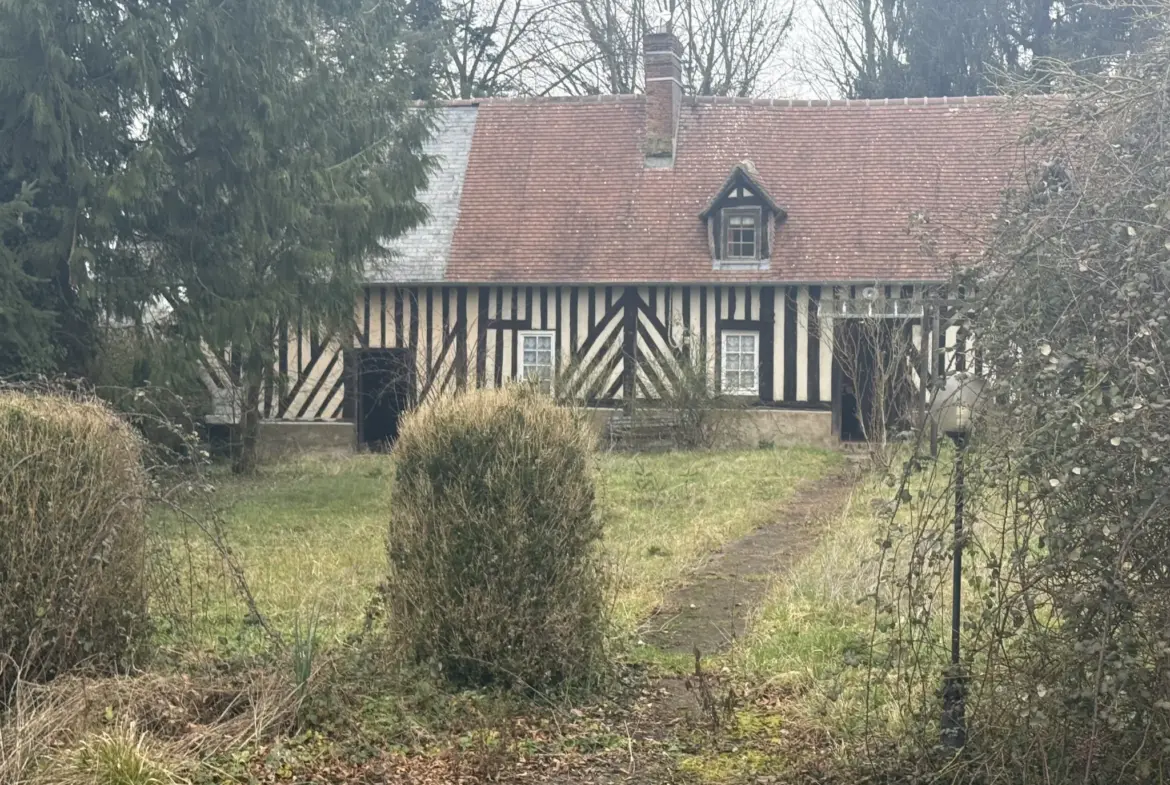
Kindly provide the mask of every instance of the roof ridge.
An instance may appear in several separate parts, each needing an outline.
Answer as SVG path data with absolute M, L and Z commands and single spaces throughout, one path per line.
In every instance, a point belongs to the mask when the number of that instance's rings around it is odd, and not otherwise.
M 882 99 L 777 99 L 716 96 L 683 96 L 683 102 L 695 105 L 728 105 L 761 106 L 776 108 L 832 108 L 911 107 L 980 104 L 1003 104 L 1015 100 L 1016 96 L 1000 95 L 990 95 L 972 96 L 958 96 L 886 98 Z
M 415 105 L 423 106 L 432 105 L 440 107 L 451 107 L 493 105 L 518 105 L 569 104 L 622 103 L 639 101 L 646 99 L 644 94 L 622 93 L 624 94 L 608 94 L 569 96 L 509 96 L 462 99 L 447 99 L 432 101 L 414 101 Z
M 715 105 L 760 106 L 774 108 L 855 108 L 943 106 L 979 104 L 1004 104 L 1017 100 L 1021 96 L 997 95 L 885 98 L 881 99 L 831 99 L 753 98 L 733 96 L 707 96 L 683 95 L 683 103 L 689 105 Z M 413 102 L 419 106 L 456 107 L 490 105 L 599 104 L 639 102 L 646 98 L 645 94 L 635 93 L 564 96 L 517 96 L 489 97 Z M 1050 98 L 1054 96 L 1040 94 L 1025 96 L 1029 98 Z

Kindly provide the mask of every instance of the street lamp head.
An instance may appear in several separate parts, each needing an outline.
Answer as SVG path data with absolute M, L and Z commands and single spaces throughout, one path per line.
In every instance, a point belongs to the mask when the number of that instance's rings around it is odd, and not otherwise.
M 930 415 L 942 432 L 953 438 L 962 438 L 970 434 L 975 417 L 983 406 L 986 398 L 986 381 L 966 373 L 958 373 L 946 379 L 944 387 L 936 393 L 931 406 Z

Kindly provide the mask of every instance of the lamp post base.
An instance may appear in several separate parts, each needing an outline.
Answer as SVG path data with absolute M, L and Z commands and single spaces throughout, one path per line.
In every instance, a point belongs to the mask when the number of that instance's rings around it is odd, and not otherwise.
M 966 742 L 965 702 L 966 694 L 966 677 L 957 664 L 949 669 L 945 679 L 943 690 L 943 711 L 941 719 L 941 742 L 944 748 L 957 750 L 962 748 Z

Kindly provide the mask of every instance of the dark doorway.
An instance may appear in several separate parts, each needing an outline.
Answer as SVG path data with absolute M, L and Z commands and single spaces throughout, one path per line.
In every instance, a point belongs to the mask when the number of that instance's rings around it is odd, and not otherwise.
M 836 393 L 840 408 L 840 439 L 847 442 L 863 442 L 877 437 L 876 431 L 881 430 L 889 437 L 907 428 L 914 398 L 914 388 L 910 375 L 913 359 L 912 327 L 909 322 L 892 319 L 841 319 L 837 324 L 834 337 Z
M 359 349 L 354 352 L 355 401 L 354 413 L 359 445 L 373 451 L 387 451 L 397 438 L 400 416 L 409 406 L 414 397 L 414 353 L 408 349 Z
M 852 379 L 844 376 L 841 391 L 841 415 L 840 436 L 842 441 L 851 442 L 865 441 L 865 431 L 862 425 L 860 403 L 857 397 L 855 387 Z

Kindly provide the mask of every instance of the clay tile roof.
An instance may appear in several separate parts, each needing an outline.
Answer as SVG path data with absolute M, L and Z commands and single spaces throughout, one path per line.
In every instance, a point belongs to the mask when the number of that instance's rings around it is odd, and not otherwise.
M 972 259 L 999 206 L 1002 191 L 1019 163 L 1022 117 L 998 99 L 912 99 L 884 101 L 794 101 L 688 98 L 681 108 L 675 161 L 672 168 L 646 167 L 643 150 L 646 104 L 643 96 L 604 96 L 565 100 L 531 99 L 471 101 L 479 107 L 445 274 L 446 281 L 474 283 L 643 283 L 743 281 L 812 282 L 939 280 L 954 262 Z M 713 270 L 702 213 L 736 170 L 746 173 L 788 214 L 776 233 L 770 269 L 756 272 Z

